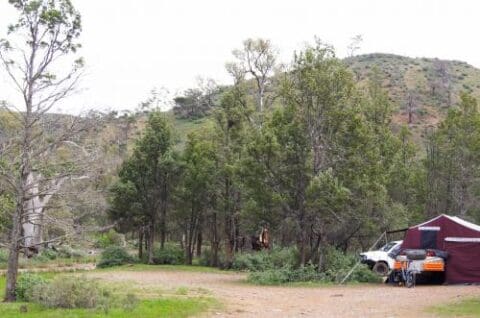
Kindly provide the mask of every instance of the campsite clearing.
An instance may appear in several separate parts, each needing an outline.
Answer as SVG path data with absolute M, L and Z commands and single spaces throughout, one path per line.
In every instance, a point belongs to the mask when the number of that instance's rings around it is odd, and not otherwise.
M 319 285 L 294 287 L 288 286 L 256 286 L 245 283 L 246 274 L 223 272 L 209 272 L 177 271 L 170 268 L 166 271 L 157 265 L 147 269 L 144 265 L 141 271 L 133 269 L 116 270 L 115 273 L 98 271 L 87 273 L 88 277 L 95 277 L 103 280 L 117 282 L 131 282 L 143 288 L 180 289 L 194 293 L 199 290 L 206 292 L 224 304 L 223 308 L 212 311 L 205 316 L 222 317 L 331 317 L 434 317 L 437 314 L 427 309 L 433 306 L 444 305 L 473 297 L 480 297 L 480 286 L 453 285 L 449 286 L 419 286 L 410 289 L 388 285 L 359 285 L 339 286 L 329 285 L 323 286 Z

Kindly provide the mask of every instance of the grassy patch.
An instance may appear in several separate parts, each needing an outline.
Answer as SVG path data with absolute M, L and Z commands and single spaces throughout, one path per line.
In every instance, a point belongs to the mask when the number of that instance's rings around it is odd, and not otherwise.
M 19 268 L 23 269 L 36 268 L 44 268 L 67 267 L 72 267 L 78 264 L 82 264 L 95 263 L 97 258 L 94 256 L 84 256 L 86 257 L 74 258 L 58 258 L 53 260 L 49 260 L 32 258 L 33 259 L 20 258 Z M 0 263 L 0 269 L 7 269 L 7 263 Z
M 107 313 L 100 311 L 95 311 L 83 309 L 73 309 L 69 310 L 61 309 L 45 309 L 38 305 L 21 303 L 4 304 L 0 304 L 0 317 L 5 318 L 15 318 L 19 317 L 28 318 L 46 317 L 53 318 L 88 318 L 93 317 L 97 318 L 104 317 L 114 318 L 133 317 L 140 317 L 144 318 L 157 317 L 188 317 L 207 310 L 215 305 L 215 301 L 210 298 L 194 298 L 190 299 L 171 299 L 145 300 L 141 301 L 137 307 L 129 312 L 122 309 L 112 309 Z M 22 314 L 20 310 L 22 306 L 28 311 Z
M 112 286 L 118 287 L 122 286 L 122 288 L 114 288 L 122 292 L 133 291 L 141 299 L 138 305 L 132 310 L 127 310 L 119 308 L 110 309 L 107 313 L 101 310 L 81 309 L 48 309 L 36 304 L 30 303 L 0 303 L 0 317 L 5 318 L 15 317 L 32 318 L 42 317 L 57 318 L 88 318 L 92 317 L 96 318 L 105 317 L 111 318 L 132 317 L 140 317 L 144 318 L 155 317 L 187 317 L 194 316 L 212 309 L 222 307 L 219 303 L 205 292 L 203 293 L 194 291 L 196 295 L 201 294 L 201 297 L 188 297 L 189 290 L 185 288 L 180 288 L 177 290 L 178 294 L 165 297 L 155 290 L 148 290 L 138 293 L 136 289 L 141 288 L 141 286 L 128 286 L 120 284 L 112 284 Z M 3 299 L 5 288 L 5 277 L 0 277 L 0 297 Z M 40 273 L 42 277 L 49 278 L 66 274 L 44 273 Z M 137 268 L 122 266 L 130 270 L 145 270 L 145 265 L 135 265 Z M 163 266 L 149 266 L 152 270 Z M 106 269 L 100 271 L 113 271 L 118 268 L 113 269 Z M 167 266 L 170 268 L 175 268 L 178 266 Z M 26 312 L 20 311 L 26 308 Z
M 0 306 L 2 305 L 1 302 L 3 299 L 5 294 L 6 282 L 6 277 L 4 276 L 0 276 Z M 35 274 L 47 279 L 53 278 L 56 274 L 54 273 L 49 272 L 45 273 L 41 273 Z M 2 317 L 1 314 L 0 317 Z
M 441 305 L 429 308 L 427 312 L 433 313 L 440 316 L 447 317 L 480 317 L 480 298 L 474 298 L 470 299 L 465 299 L 455 302 L 449 304 Z

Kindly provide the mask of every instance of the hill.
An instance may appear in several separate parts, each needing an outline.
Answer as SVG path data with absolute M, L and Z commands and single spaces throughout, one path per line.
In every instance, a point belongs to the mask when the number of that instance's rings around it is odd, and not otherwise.
M 444 60 L 433 58 L 413 58 L 390 54 L 382 54 L 376 53 L 357 56 L 343 60 L 353 72 L 361 85 L 375 73 L 381 79 L 383 86 L 397 107 L 397 114 L 393 120 L 398 123 L 409 124 L 413 128 L 423 128 L 436 125 L 445 114 L 448 108 L 458 103 L 462 91 L 472 94 L 475 98 L 480 98 L 480 70 L 464 62 Z M 409 121 L 409 112 L 412 116 Z
M 408 125 L 417 143 L 421 144 L 426 130 L 436 126 L 445 116 L 449 108 L 455 106 L 459 101 L 461 92 L 467 92 L 480 100 L 480 70 L 462 61 L 441 60 L 436 58 L 413 58 L 391 54 L 374 53 L 351 57 L 343 60 L 353 73 L 360 87 L 365 87 L 368 80 L 375 76 L 383 83 L 383 87 L 387 92 L 395 108 L 395 113 L 393 119 L 393 126 Z M 188 133 L 200 127 L 208 121 L 208 115 L 202 119 L 175 118 L 175 123 L 180 139 L 184 138 Z M 217 104 L 220 98 L 216 98 Z

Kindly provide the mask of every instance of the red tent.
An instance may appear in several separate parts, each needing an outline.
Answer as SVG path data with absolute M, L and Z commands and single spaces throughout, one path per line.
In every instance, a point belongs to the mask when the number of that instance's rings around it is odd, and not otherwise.
M 426 222 L 409 228 L 406 233 L 401 249 L 435 249 L 447 251 L 449 256 L 446 262 L 446 283 L 480 283 L 480 226 L 469 222 L 459 218 L 443 214 Z

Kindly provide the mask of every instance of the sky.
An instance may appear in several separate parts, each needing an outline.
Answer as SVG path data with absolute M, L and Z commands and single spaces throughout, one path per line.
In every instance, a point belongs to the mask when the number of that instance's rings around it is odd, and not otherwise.
M 317 36 L 335 47 L 339 56 L 345 56 L 350 39 L 360 33 L 364 40 L 358 53 L 390 53 L 415 57 L 432 57 L 461 60 L 480 68 L 480 42 L 477 35 L 480 2 L 472 0 L 333 0 L 298 0 L 292 1 L 272 0 L 71 0 L 82 16 L 83 30 L 80 40 L 83 46 L 80 53 L 87 63 L 80 91 L 57 106 L 56 112 L 78 113 L 93 109 L 101 111 L 135 109 L 141 101 L 147 99 L 153 87 L 168 92 L 168 96 L 180 94 L 182 90 L 196 86 L 196 77 L 212 78 L 221 84 L 227 84 L 231 81 L 225 69 L 225 63 L 232 60 L 232 50 L 241 47 L 242 40 L 259 37 L 269 39 L 281 53 L 280 60 L 286 63 L 290 61 L 294 50 L 300 49 Z M 4 36 L 7 25 L 15 20 L 16 14 L 6 0 L 0 0 L 0 36 Z M 15 103 L 19 100 L 4 77 L 0 75 L 0 99 Z

